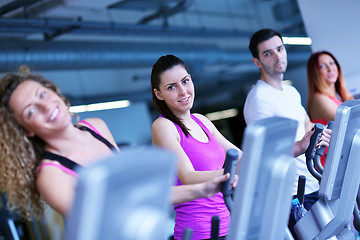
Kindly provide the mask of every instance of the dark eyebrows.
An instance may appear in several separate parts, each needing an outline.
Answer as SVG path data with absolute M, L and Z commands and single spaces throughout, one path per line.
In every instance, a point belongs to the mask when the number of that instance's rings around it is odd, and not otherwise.
M 272 49 L 268 49 L 264 51 L 263 50 L 262 55 L 263 55 L 267 53 L 272 51 Z M 284 45 L 282 44 L 278 46 L 274 49 L 277 49 L 284 48 Z
M 39 91 L 41 87 L 38 87 L 35 92 L 35 97 L 38 96 L 39 92 Z
M 188 74 L 182 78 L 181 81 L 182 81 L 191 75 L 189 74 Z
M 170 86 L 176 85 L 178 83 L 168 83 L 170 84 L 166 84 L 165 87 Z M 183 77 L 180 81 L 182 81 L 190 76 L 190 74 L 187 74 L 187 75 Z
M 272 51 L 270 50 L 266 50 L 262 52 L 262 56 L 263 55 L 267 53 Z

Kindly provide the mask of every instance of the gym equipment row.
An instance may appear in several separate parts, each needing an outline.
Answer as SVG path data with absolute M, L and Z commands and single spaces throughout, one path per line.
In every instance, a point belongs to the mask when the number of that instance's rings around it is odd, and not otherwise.
M 167 151 L 151 147 L 140 147 L 127 149 L 88 168 L 81 170 L 72 211 L 66 221 L 66 239 L 72 240 L 83 239 L 91 240 L 100 239 L 146 240 L 159 239 L 166 239 L 166 229 L 170 204 L 170 187 L 173 183 L 176 166 L 176 157 Z M 235 240 L 250 239 L 293 239 L 287 225 L 289 217 L 292 197 L 292 181 L 295 174 L 295 165 L 292 154 L 297 126 L 297 122 L 286 118 L 274 117 L 259 121 L 246 127 L 242 146 L 243 156 L 238 169 L 239 181 L 236 189 L 231 189 L 229 181 L 222 186 L 225 202 L 231 213 L 231 223 L 227 239 Z M 348 100 L 338 107 L 333 127 L 333 131 L 324 167 L 318 162 L 322 152 L 312 149 L 324 126 L 316 125 L 314 140 L 306 154 L 309 171 L 320 181 L 319 199 L 302 219 L 296 223 L 294 229 L 299 239 L 314 239 L 318 240 L 329 239 L 356 239 L 350 230 L 351 220 L 359 230 L 360 220 L 358 205 L 359 201 L 360 167 L 360 100 Z M 236 154 L 229 150 L 224 170 L 233 174 L 236 170 Z M 211 232 L 212 239 L 217 240 L 219 219 L 214 216 Z M 183 240 L 191 239 L 192 229 L 185 229 Z M 301 190 L 299 189 L 299 197 L 301 201 Z

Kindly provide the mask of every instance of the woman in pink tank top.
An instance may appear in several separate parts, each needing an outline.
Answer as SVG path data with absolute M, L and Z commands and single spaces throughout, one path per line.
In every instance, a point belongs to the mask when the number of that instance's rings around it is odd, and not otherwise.
M 224 173 L 222 168 L 225 158 L 225 152 L 231 148 L 236 148 L 241 153 L 239 149 L 227 140 L 216 128 L 209 119 L 200 114 L 191 114 L 190 112 L 193 105 L 195 95 L 194 86 L 190 75 L 184 63 L 178 58 L 172 55 L 167 55 L 159 58 L 153 66 L 151 76 L 151 84 L 153 92 L 153 101 L 162 116 L 155 120 L 152 126 L 152 134 L 153 144 L 173 151 L 178 156 L 178 172 L 176 185 L 184 185 L 204 182 Z M 202 198 L 176 205 L 174 208 L 176 212 L 174 235 L 174 239 L 181 239 L 185 228 L 191 228 L 193 231 L 193 239 L 209 239 L 211 231 L 211 218 L 216 214 L 220 219 L 220 228 L 219 232 L 220 238 L 226 236 L 228 230 L 230 219 L 229 213 L 226 207 L 221 192 L 210 198 Z

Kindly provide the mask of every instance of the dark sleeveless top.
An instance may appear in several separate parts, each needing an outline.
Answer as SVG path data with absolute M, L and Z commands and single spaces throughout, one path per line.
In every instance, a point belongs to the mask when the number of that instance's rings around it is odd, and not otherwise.
M 51 152 L 45 151 L 43 155 L 43 159 L 46 159 L 59 162 L 64 167 L 73 171 L 76 169 L 74 168 L 80 168 L 84 167 L 71 160 L 65 157 Z M 106 145 L 113 151 L 117 151 L 117 149 L 106 139 L 102 136 L 91 129 L 85 126 L 77 126 L 79 125 L 75 126 L 81 130 L 82 130 L 90 132 L 95 138 L 102 142 Z

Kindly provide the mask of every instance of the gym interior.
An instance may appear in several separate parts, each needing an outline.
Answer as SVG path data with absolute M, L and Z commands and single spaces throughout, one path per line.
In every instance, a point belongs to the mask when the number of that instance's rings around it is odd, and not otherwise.
M 78 119 L 101 118 L 108 126 L 121 153 L 80 171 L 73 209 L 66 218 L 48 206 L 40 219 L 29 221 L 8 209 L 6 193 L 2 193 L 0 203 L 0 240 L 87 240 L 108 239 L 137 240 L 171 239 L 173 235 L 175 214 L 170 198 L 172 182 L 177 170 L 176 157 L 170 152 L 152 147 L 152 124 L 160 116 L 153 103 L 150 81 L 152 66 L 161 55 L 174 54 L 186 63 L 196 88 L 196 98 L 191 111 L 205 115 L 225 137 L 244 152 L 238 169 L 229 161 L 229 172 L 238 174 L 238 184 L 225 199 L 231 219 L 226 239 L 294 239 L 288 227 L 292 197 L 290 181 L 296 171 L 291 154 L 293 145 L 289 144 L 295 136 L 296 124 L 289 119 L 276 117 L 247 125 L 243 113 L 247 95 L 259 78 L 260 72 L 253 62 L 248 43 L 252 34 L 262 28 L 273 28 L 282 34 L 288 61 L 284 81 L 297 89 L 301 96 L 301 102 L 306 110 L 308 103 L 307 60 L 314 51 L 327 50 L 334 54 L 341 64 L 346 85 L 354 99 L 346 101 L 337 109 L 325 166 L 320 166 L 315 144 L 315 136 L 310 144 L 307 159 L 309 170 L 319 181 L 319 199 L 294 226 L 298 239 L 359 239 L 360 221 L 359 207 L 360 161 L 359 131 L 360 127 L 360 70 L 357 64 L 357 40 L 360 36 L 358 29 L 360 2 L 281 0 L 227 0 L 219 1 L 197 0 L 108 0 L 96 1 L 74 0 L 1 0 L 0 5 L 0 75 L 16 71 L 22 65 L 27 65 L 32 72 L 39 73 L 56 84 L 67 99 Z M 210 231 L 212 240 L 218 239 L 218 223 L 214 217 Z M 181 237 L 185 240 L 192 239 L 192 228 Z M 107 103 L 114 104 L 109 107 L 101 108 Z

